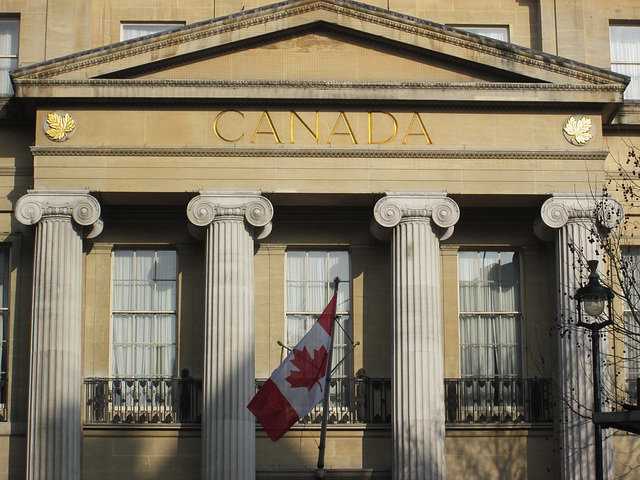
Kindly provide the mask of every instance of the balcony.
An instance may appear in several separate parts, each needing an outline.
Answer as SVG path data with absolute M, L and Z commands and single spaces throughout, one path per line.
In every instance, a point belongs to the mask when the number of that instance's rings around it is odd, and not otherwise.
M 85 424 L 138 425 L 200 424 L 201 418 L 202 380 L 189 377 L 188 372 L 180 378 L 159 377 L 155 378 L 89 378 L 84 380 L 85 410 Z
M 358 377 L 332 379 L 330 389 L 328 425 L 344 424 L 391 424 L 391 380 L 387 378 L 371 378 L 359 373 Z M 311 412 L 297 423 L 301 424 L 320 424 L 322 420 L 322 405 L 320 402 Z M 256 379 L 256 391 L 265 383 L 267 379 Z
M 462 424 L 540 424 L 553 422 L 551 382 L 549 379 L 533 379 L 489 377 L 484 378 L 445 379 L 445 398 L 446 420 L 447 425 Z
M 202 380 L 185 376 L 177 378 L 89 378 L 84 381 L 85 409 L 85 425 L 151 425 L 200 424 L 202 403 Z M 490 425 L 545 424 L 553 422 L 551 383 L 549 379 L 492 378 L 445 379 L 445 408 L 447 425 Z M 335 379 L 331 382 L 328 424 L 335 425 L 390 424 L 392 411 L 392 384 L 389 378 L 370 378 L 360 371 L 356 377 Z M 322 409 L 320 403 L 302 420 L 300 424 L 321 424 Z M 259 378 L 256 382 L 256 390 L 267 380 Z

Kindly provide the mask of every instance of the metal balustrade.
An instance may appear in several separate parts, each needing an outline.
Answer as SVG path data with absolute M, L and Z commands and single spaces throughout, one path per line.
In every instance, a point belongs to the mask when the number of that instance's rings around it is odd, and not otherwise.
M 199 424 L 201 420 L 202 390 L 202 380 L 185 376 L 178 378 L 85 378 L 85 424 L 135 425 Z M 444 379 L 446 424 L 543 424 L 553 422 L 551 381 L 547 379 L 492 378 L 479 378 Z M 328 424 L 390 424 L 392 409 L 391 378 L 371 378 L 359 372 L 358 376 L 331 380 Z M 308 424 L 321 424 L 322 409 L 320 403 L 300 422 Z M 267 380 L 259 378 L 256 382 L 256 391 Z
M 490 424 L 549 423 L 553 422 L 551 381 L 549 379 L 489 377 L 490 378 L 473 378 L 445 379 L 445 398 L 446 424 Z
M 387 378 L 370 378 L 361 374 L 356 377 L 331 379 L 328 424 L 388 424 L 391 420 L 391 381 Z M 300 420 L 299 424 L 320 424 L 322 420 L 322 405 L 320 402 L 310 413 Z M 267 379 L 256 379 L 256 391 L 265 383 Z
M 188 373 L 182 377 L 132 378 L 89 378 L 84 380 L 85 400 L 85 424 L 95 424 L 131 425 L 138 424 L 196 424 L 201 422 L 202 388 L 202 380 L 189 377 Z

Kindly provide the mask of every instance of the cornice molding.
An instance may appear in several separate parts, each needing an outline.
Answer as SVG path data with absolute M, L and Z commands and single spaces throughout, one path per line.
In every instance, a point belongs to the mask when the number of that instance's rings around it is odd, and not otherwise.
M 327 158 L 428 158 L 451 159 L 513 159 L 572 160 L 589 160 L 604 161 L 610 152 L 604 151 L 499 151 L 434 149 L 414 150 L 363 149 L 356 148 L 352 149 L 315 148 L 311 149 L 284 148 L 278 147 L 269 149 L 261 148 L 229 148 L 207 147 L 195 148 L 167 147 L 163 148 L 145 147 L 116 147 L 112 148 L 98 147 L 83 147 L 31 146 L 31 153 L 35 156 L 125 156 L 160 157 L 266 157 Z
M 241 88 L 276 88 L 342 90 L 438 90 L 442 89 L 451 90 L 508 91 L 525 89 L 535 91 L 569 91 L 622 92 L 626 89 L 624 85 L 609 83 L 564 84 L 507 82 L 355 82 L 333 81 L 299 81 L 277 80 L 203 80 L 175 79 L 64 79 L 32 78 L 15 79 L 16 86 L 25 87 L 56 87 L 60 86 L 69 87 L 132 87 L 156 89 L 161 87 L 178 88 L 193 88 L 208 87 L 236 89 Z

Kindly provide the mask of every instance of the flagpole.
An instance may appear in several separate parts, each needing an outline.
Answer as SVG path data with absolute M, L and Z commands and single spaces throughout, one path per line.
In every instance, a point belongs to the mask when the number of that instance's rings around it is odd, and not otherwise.
M 323 400 L 323 415 L 320 440 L 317 467 L 315 475 L 316 479 L 324 479 L 326 475 L 324 468 L 324 458 L 326 442 L 326 435 L 328 420 L 328 408 L 331 377 L 331 367 L 333 347 L 333 334 L 335 330 L 335 322 L 337 314 L 334 312 L 334 320 L 331 332 L 330 348 L 329 349 L 327 361 L 327 369 L 325 385 L 325 390 Z M 334 295 L 338 294 L 337 293 L 340 281 L 341 281 L 339 277 L 335 277 L 334 281 L 335 287 Z

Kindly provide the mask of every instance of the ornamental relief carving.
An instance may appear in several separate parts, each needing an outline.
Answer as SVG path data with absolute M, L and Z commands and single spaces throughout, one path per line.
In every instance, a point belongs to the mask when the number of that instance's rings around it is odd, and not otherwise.
M 44 133 L 50 140 L 58 142 L 63 142 L 69 139 L 76 132 L 76 123 L 74 117 L 66 111 L 55 111 L 48 114 L 43 126 Z

